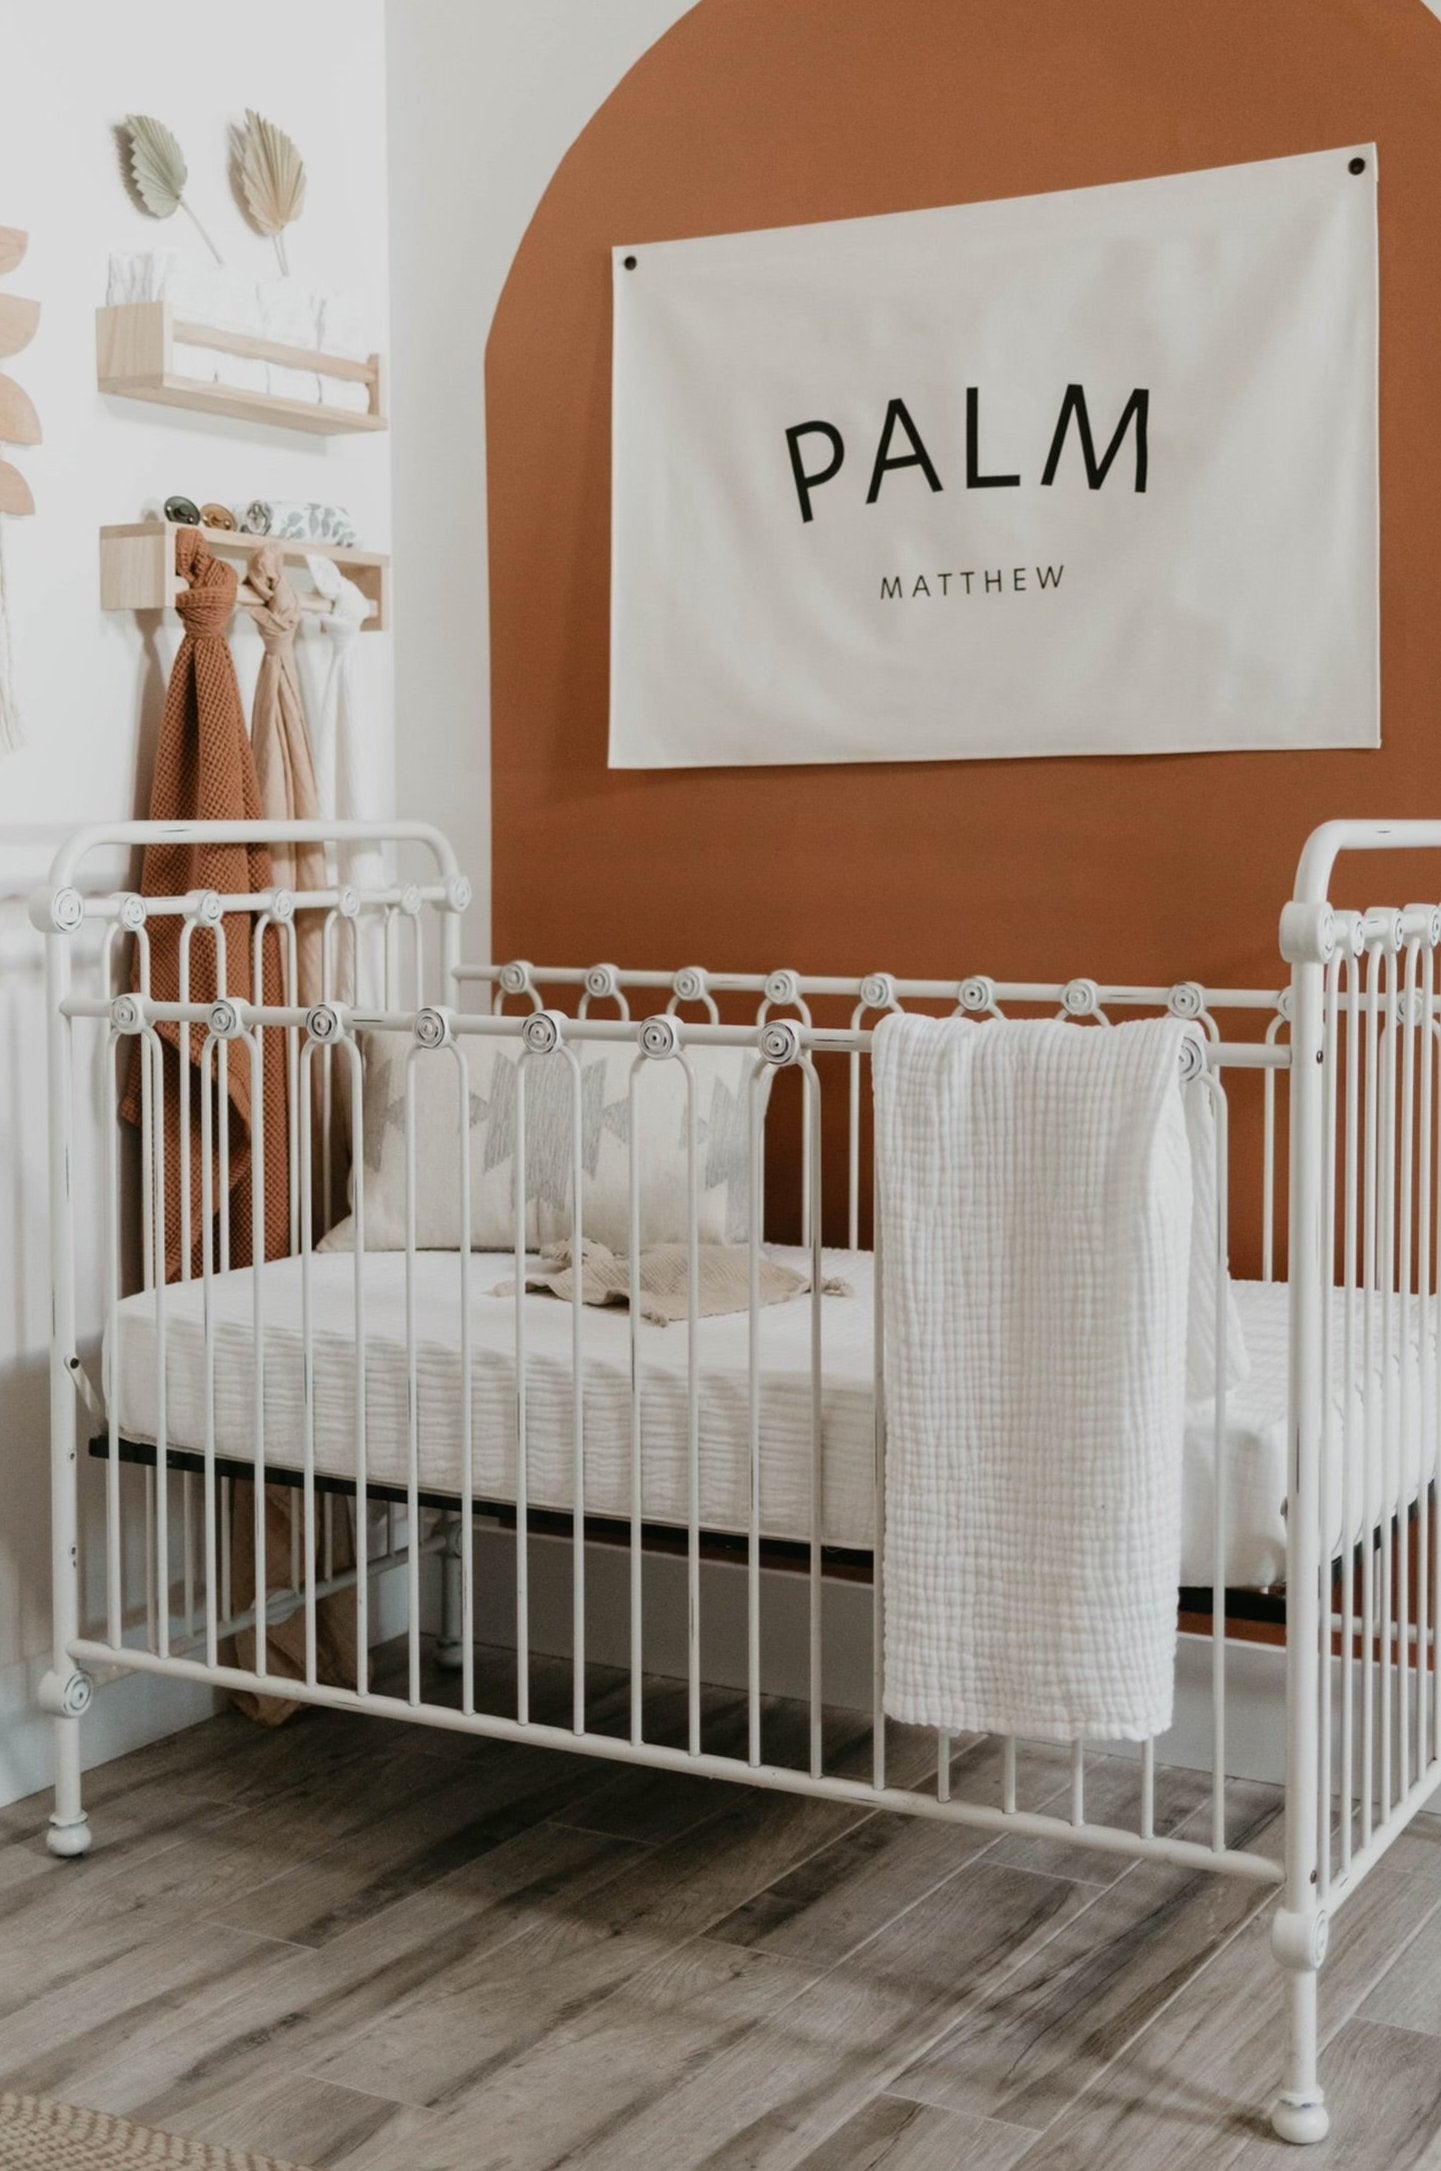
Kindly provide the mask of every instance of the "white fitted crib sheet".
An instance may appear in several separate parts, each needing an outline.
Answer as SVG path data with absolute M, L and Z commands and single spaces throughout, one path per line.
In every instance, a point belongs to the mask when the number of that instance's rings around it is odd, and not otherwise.
M 1227 1584 L 1257 1588 L 1285 1579 L 1287 1296 L 1285 1284 L 1235 1284 L 1251 1373 L 1226 1399 Z M 873 1290 L 871 1254 L 828 1250 L 824 1266 L 855 1293 L 823 1298 L 823 1541 L 868 1550 L 874 1533 Z M 801 1298 L 760 1313 L 761 1525 L 766 1537 L 807 1541 L 811 1526 L 811 1299 Z M 749 1320 L 742 1314 L 702 1320 L 699 1331 L 700 1524 L 711 1531 L 742 1532 L 749 1526 Z M 514 1300 L 492 1294 L 514 1271 L 513 1254 L 472 1254 L 470 1310 L 474 1492 L 478 1500 L 512 1502 L 516 1484 Z M 416 1255 L 419 1484 L 430 1494 L 459 1494 L 462 1473 L 459 1261 L 453 1252 Z M 366 1432 L 369 1481 L 404 1488 L 408 1474 L 405 1254 L 363 1254 Z M 525 1298 L 528 1498 L 535 1509 L 569 1510 L 572 1480 L 572 1308 L 547 1294 Z M 630 1515 L 630 1320 L 622 1308 L 583 1311 L 585 1506 L 593 1516 Z M 683 1526 L 689 1517 L 687 1326 L 640 1326 L 643 1518 Z M 352 1254 L 314 1254 L 309 1283 L 315 1354 L 315 1469 L 349 1479 L 355 1472 L 355 1301 Z M 259 1269 L 264 1355 L 265 1458 L 273 1467 L 302 1467 L 305 1452 L 300 1261 L 292 1257 Z M 213 1279 L 215 1453 L 243 1461 L 254 1457 L 254 1271 L 243 1268 Z M 1390 1456 L 1377 1445 L 1370 1488 L 1352 1483 L 1352 1537 L 1376 1517 L 1381 1497 L 1414 1499 L 1422 1457 L 1421 1326 L 1414 1303 L 1407 1307 L 1405 1359 L 1392 1358 Z M 124 1299 L 106 1349 L 106 1375 L 122 1438 L 153 1443 L 157 1433 L 156 1297 Z M 166 1422 L 169 1447 L 200 1452 L 206 1443 L 201 1283 L 166 1290 Z M 1214 1409 L 1199 1402 L 1189 1409 L 1185 1445 L 1182 1583 L 1210 1583 L 1213 1560 Z M 1339 1551 L 1343 1501 L 1339 1479 L 1330 1488 L 1328 1523 Z M 1332 1376 L 1340 1380 L 1342 1298 L 1336 1297 Z M 773 1246 L 774 1257 L 805 1266 L 807 1254 Z M 1359 1440 L 1361 1389 L 1353 1380 L 1350 1402 Z

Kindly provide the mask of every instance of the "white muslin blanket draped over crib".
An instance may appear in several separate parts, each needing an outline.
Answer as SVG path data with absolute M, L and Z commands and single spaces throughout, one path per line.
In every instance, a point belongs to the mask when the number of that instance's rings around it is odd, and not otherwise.
M 947 1729 L 1056 1738 L 1150 1739 L 1171 1724 L 1188 1372 L 1200 1384 L 1215 1367 L 1214 1166 L 1205 1086 L 1181 1087 L 1183 1022 L 1166 1018 L 1097 1029 L 1056 1021 L 972 1021 L 891 1014 L 876 1028 L 873 1062 L 887 1364 L 885 1703 L 895 1718 Z

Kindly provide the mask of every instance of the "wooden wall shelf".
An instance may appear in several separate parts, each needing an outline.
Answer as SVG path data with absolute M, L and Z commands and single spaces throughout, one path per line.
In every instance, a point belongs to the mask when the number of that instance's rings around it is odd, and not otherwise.
M 100 529 L 101 608 L 110 612 L 167 609 L 186 585 L 175 569 L 176 523 L 154 521 Z M 308 555 L 326 556 L 372 601 L 373 609 L 362 630 L 388 631 L 390 623 L 389 556 L 364 550 L 276 538 L 288 565 L 302 565 Z M 214 556 L 247 560 L 270 539 L 204 527 L 200 532 Z M 302 592 L 302 608 L 324 612 L 330 605 L 310 592 Z M 243 576 L 238 601 L 240 608 L 259 609 L 259 598 L 247 597 Z
M 375 353 L 362 362 L 308 348 L 293 347 L 174 318 L 167 303 L 155 302 L 107 306 L 96 311 L 98 389 L 106 393 L 324 435 L 386 430 L 384 359 Z M 177 342 L 363 384 L 367 389 L 368 410 L 355 412 L 183 376 L 173 368 L 173 349 Z

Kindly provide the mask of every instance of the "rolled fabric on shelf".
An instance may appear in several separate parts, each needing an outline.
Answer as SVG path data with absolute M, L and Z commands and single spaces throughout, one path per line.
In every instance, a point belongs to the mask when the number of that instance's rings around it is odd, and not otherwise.
M 204 320 L 222 330 L 253 337 L 261 336 L 264 329 L 262 311 L 254 282 L 226 268 L 219 268 L 216 273 L 213 302 L 214 314 Z M 268 390 L 267 365 L 259 358 L 215 350 L 215 380 L 232 388 L 260 391 Z
M 323 352 L 357 360 L 365 360 L 370 349 L 365 335 L 363 314 L 359 301 L 353 295 L 322 292 L 318 297 L 317 321 L 319 346 Z
M 173 255 L 170 267 L 156 276 L 157 290 L 151 298 L 167 302 L 174 317 L 199 322 L 208 321 L 209 303 L 203 298 L 208 292 L 205 274 L 212 268 L 204 265 L 188 266 Z M 171 346 L 171 365 L 175 373 L 195 382 L 212 383 L 217 380 L 218 350 L 177 340 Z
M 370 349 L 365 335 L 363 313 L 357 298 L 345 294 L 321 293 L 318 299 L 318 334 L 320 347 L 323 353 L 361 361 L 367 360 Z M 369 387 L 351 379 L 328 375 L 322 368 L 319 376 L 321 404 L 344 411 L 361 413 L 369 410 Z
M 321 543 L 343 547 L 355 547 L 359 542 L 358 531 L 346 508 L 320 501 L 257 499 L 236 510 L 241 533 L 270 537 L 277 540 Z
M 265 339 L 296 348 L 316 348 L 319 333 L 315 295 L 298 280 L 286 277 L 260 282 L 256 289 Z M 318 403 L 321 396 L 320 380 L 316 372 L 267 361 L 264 365 L 270 395 L 304 403 Z

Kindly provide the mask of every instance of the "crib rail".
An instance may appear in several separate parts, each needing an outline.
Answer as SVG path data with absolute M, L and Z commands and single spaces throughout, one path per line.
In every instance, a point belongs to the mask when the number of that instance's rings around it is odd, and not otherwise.
M 799 1225 L 817 1290 L 824 1274 L 825 1118 L 843 1100 L 846 1241 L 857 1248 L 865 1201 L 864 1078 L 876 1018 L 905 1006 L 985 1017 L 1050 1011 L 1086 1026 L 1144 1010 L 1194 1021 L 1201 1088 L 1214 1094 L 1226 1154 L 1227 1076 L 1258 1072 L 1263 1101 L 1262 1255 L 1271 1277 L 1279 1181 L 1275 1079 L 1290 1068 L 1294 991 L 1200 986 L 822 976 L 460 964 L 457 935 L 468 887 L 442 850 L 430 880 L 372 879 L 303 890 L 159 898 L 54 885 L 36 911 L 54 946 L 52 1032 L 66 1043 L 58 1074 L 71 1076 L 70 1033 L 96 1034 L 103 1161 L 105 1309 L 115 1331 L 132 1281 L 152 1295 L 156 1422 L 139 1526 L 113 1394 L 104 1439 L 103 1634 L 66 1639 L 74 1659 L 269 1679 L 266 1636 L 249 1669 L 225 1664 L 224 1646 L 257 1621 L 304 1620 L 306 1660 L 295 1698 L 370 1697 L 363 1660 L 352 1685 L 321 1678 L 316 1621 L 327 1599 L 351 1591 L 363 1654 L 382 1578 L 404 1582 L 412 1710 L 422 1708 L 422 1640 L 435 1627 L 427 1564 L 441 1563 L 451 1608 L 442 1639 L 460 1658 L 461 1718 L 484 1729 L 504 1715 L 475 1710 L 473 1516 L 508 1509 L 514 1527 L 516 1726 L 527 1727 L 531 1634 L 527 1312 L 515 1301 L 514 1499 L 478 1487 L 469 1385 L 473 1358 L 462 1326 L 461 1473 L 453 1510 L 421 1478 L 414 1176 L 405 1242 L 409 1400 L 406 1483 L 372 1482 L 364 1362 L 354 1364 L 352 1461 L 342 1477 L 316 1463 L 313 1406 L 301 1469 L 274 1467 L 266 1442 L 266 1323 L 259 1294 L 251 1323 L 250 1584 L 237 1590 L 232 1562 L 239 1462 L 219 1450 L 212 1396 L 220 1348 L 212 1294 L 232 1268 L 225 1109 L 231 1065 L 247 1067 L 257 1090 L 270 1038 L 286 1048 L 289 1248 L 298 1261 L 308 1395 L 315 1391 L 311 1275 L 318 1236 L 343 1208 L 337 1168 L 366 1166 L 362 1048 L 368 1034 L 404 1036 L 406 1151 L 414 1158 L 416 1065 L 450 1065 L 460 1107 L 473 1095 L 472 1057 L 518 1037 L 516 1169 L 524 1165 L 528 1077 L 548 1054 L 580 1073 L 582 1057 L 621 1047 L 630 1063 L 630 1122 L 647 1074 L 666 1064 L 684 1072 L 689 1251 L 698 1246 L 696 1054 L 721 1048 L 748 1054 L 745 1124 L 750 1218 L 761 1229 L 771 1085 L 786 1070 L 799 1076 Z M 1333 914 L 1320 991 L 1320 1151 L 1289 1142 L 1304 1211 L 1313 1183 L 1341 1308 L 1317 1305 L 1317 1369 L 1362 1382 L 1358 1396 L 1321 1406 L 1309 1496 L 1300 1448 L 1292 1475 L 1292 1544 L 1315 1530 L 1314 1884 L 1321 1903 L 1336 1906 L 1435 1782 L 1441 1693 L 1430 1659 L 1441 1595 L 1434 1445 L 1441 1381 L 1436 1354 L 1414 1371 L 1389 1363 L 1437 1290 L 1441 1163 L 1432 1135 L 1441 1104 L 1440 914 Z M 182 1182 L 180 1280 L 202 1283 L 209 1409 L 200 1449 L 167 1437 L 166 1140 L 200 1162 L 200 1204 Z M 747 1736 L 736 1777 L 763 1766 L 762 1584 L 767 1564 L 757 1242 L 750 1295 L 749 1513 L 745 1526 Z M 804 1550 L 811 1726 L 803 1779 L 822 1780 L 824 1590 L 832 1550 L 823 1521 L 825 1311 L 812 1294 L 812 1522 Z M 1211 1656 L 1213 1786 L 1206 1854 L 1226 1855 L 1226 1388 L 1217 1380 Z M 700 1374 L 694 1310 L 686 1391 L 686 1758 L 708 1757 L 702 1736 Z M 641 1725 L 647 1532 L 642 1425 L 646 1386 L 634 1288 L 629 1512 L 630 1748 L 649 1759 Z M 573 1737 L 587 1737 L 587 1446 L 584 1396 L 574 1396 L 571 1451 Z M 226 925 L 243 913 L 249 956 L 277 942 L 285 1001 L 271 1004 L 228 992 Z M 150 940 L 166 919 L 182 929 L 180 1000 L 152 993 Z M 878 1416 L 873 1495 L 875 1652 L 883 1639 L 884 1430 Z M 457 1129 L 462 1239 L 456 1254 L 460 1312 L 469 1318 L 469 1129 Z M 264 1506 L 268 1480 L 289 1484 L 288 1573 L 276 1577 Z M 141 1156 L 128 1197 L 118 1113 L 128 1078 L 139 1078 Z M 1134 1842 L 1178 1860 L 1154 1826 L 1154 1751 L 1142 1755 Z M 953 1743 L 939 1736 L 925 1795 L 961 1816 L 989 1805 L 950 1801 Z M 879 1663 L 873 1679 L 870 1790 L 890 1789 Z M 998 1816 L 1020 1816 L 1017 1743 L 1001 1745 Z M 1075 1753 L 1065 1827 L 1086 1834 L 1085 1754 Z M 356 1252 L 352 1330 L 362 1352 L 367 1328 L 367 1253 Z M 578 1092 L 565 1128 L 576 1198 L 585 1148 Z M 585 1373 L 586 1317 L 572 1300 L 571 1373 Z M 533 1249 L 519 1197 L 512 1246 L 518 1283 Z M 319 979 L 301 987 L 301 935 L 319 932 Z M 352 1518 L 359 1561 L 336 1556 L 337 1514 Z M 1402 1467 L 1416 1400 L 1423 1467 Z M 638 1236 L 642 1165 L 632 1158 L 631 1235 Z M 875 1410 L 883 1410 L 883 1336 L 876 1332 Z M 169 1032 L 185 1060 L 167 1073 L 161 1035 Z M 84 934 L 94 936 L 86 972 L 71 970 Z M 554 1501 L 535 1503 L 537 1524 L 554 1528 Z M 1369 1531 L 1350 1555 L 1336 1531 Z M 1229 1248 L 1224 1218 L 1217 1230 L 1218 1272 Z M 210 1231 L 197 1263 L 192 1219 Z M 485 1008 L 446 1002 L 475 989 Z
M 1178 1832 L 1157 1816 L 1155 1744 L 1143 1745 L 1125 1826 L 1093 1812 L 1084 1747 L 1055 1767 L 1006 1739 L 979 1784 L 968 1744 L 937 1732 L 924 1759 L 884 1713 L 884 1260 L 875 1256 L 869 1536 L 871 1588 L 872 1673 L 866 1770 L 837 1769 L 827 1753 L 827 1587 L 840 1555 L 827 1521 L 825 1226 L 857 1253 L 873 1207 L 865 1123 L 873 1026 L 887 1011 L 910 1007 L 981 1017 L 1052 1012 L 1091 1030 L 1140 1011 L 1187 1020 L 1187 1089 L 1213 1097 L 1224 1202 L 1229 1078 L 1266 1094 L 1265 1212 L 1276 1206 L 1274 1081 L 1290 1064 L 1287 991 L 898 977 L 461 965 L 458 930 L 469 888 L 430 833 L 267 825 L 266 839 L 326 843 L 334 879 L 319 887 L 157 897 L 76 887 L 85 850 L 150 838 L 132 824 L 70 850 L 35 913 L 50 943 L 52 1040 L 63 1129 L 98 1113 L 108 1369 L 99 1499 L 80 1512 L 75 1464 L 73 1253 L 58 1262 L 71 1296 L 57 1315 L 59 1480 L 77 1549 L 73 1614 L 56 1640 L 70 1665 L 151 1672 L 638 1761 L 1038 1835 L 1275 1882 L 1279 1866 L 1227 1831 L 1226 1380 L 1222 1346 L 1215 1401 L 1209 1800 L 1202 1826 Z M 683 1738 L 656 1742 L 645 1734 L 652 1378 L 642 1329 L 639 1265 L 646 1156 L 631 1150 L 627 1175 L 629 1421 L 621 1459 L 623 1494 L 599 1504 L 626 1557 L 628 1708 L 620 1739 L 596 1724 L 588 1692 L 588 1539 L 597 1511 L 596 1447 L 584 1392 L 592 1325 L 577 1290 L 569 1305 L 566 1485 L 533 1467 L 545 1378 L 527 1303 L 512 1299 L 511 1400 L 503 1471 L 475 1419 L 472 1125 L 461 1119 L 498 1044 L 514 1056 L 510 1271 L 519 1291 L 536 1247 L 525 1183 L 528 1131 L 565 1158 L 571 1247 L 581 1249 L 588 1135 L 581 1068 L 603 1056 L 625 1067 L 624 1108 L 607 1112 L 633 1142 L 658 1077 L 680 1079 L 688 1301 L 679 1398 L 684 1499 L 658 1519 L 676 1528 L 684 1573 Z M 706 1123 L 700 1068 L 720 1050 L 736 1056 L 748 1267 L 743 1511 L 718 1525 L 706 1508 L 704 1336 L 697 1295 Z M 779 1545 L 765 1502 L 772 1471 L 760 1289 L 769 1155 L 783 1123 L 798 1174 L 794 1210 L 808 1272 L 804 1499 Z M 231 1205 L 232 1085 L 242 1075 L 260 1111 L 269 1048 L 283 1050 L 287 1248 L 303 1384 L 300 1452 L 273 1438 L 271 1334 L 277 1323 L 263 1273 L 250 1275 L 243 1318 L 225 1309 L 245 1258 L 265 1251 L 264 1213 L 253 1186 L 248 1233 Z M 445 1486 L 426 1465 L 428 1313 L 416 1165 L 419 1100 L 438 1076 L 455 1099 L 452 1152 L 456 1468 Z M 381 1416 L 365 1355 L 378 1301 L 365 1217 L 377 1209 L 363 1051 L 390 1034 L 404 1047 L 394 1108 L 404 1152 L 404 1401 Z M 733 1531 L 745 1619 L 742 1737 L 723 1752 L 706 1735 L 704 1554 L 715 1527 Z M 767 1753 L 766 1588 L 782 1557 L 802 1583 L 808 1734 L 795 1764 Z M 535 1545 L 559 1528 L 568 1540 L 570 1703 L 563 1728 L 531 1710 Z M 476 1523 L 509 1540 L 516 1686 L 511 1710 L 486 1709 L 476 1690 Z M 342 1387 L 349 1441 L 338 1463 L 321 1440 L 320 1403 L 335 1387 L 317 1299 L 319 1240 L 350 1206 L 354 1219 Z M 152 1420 L 133 1440 L 121 1428 L 124 1339 L 145 1331 Z M 403 1699 L 372 1691 L 366 1654 L 381 1621 L 401 1627 L 409 1658 Z M 361 846 L 425 846 L 434 871 L 410 882 L 382 864 L 341 880 Z M 353 1610 L 356 1658 L 348 1680 L 325 1661 L 321 1623 L 338 1602 Z M 167 922 L 179 932 L 179 986 L 158 992 L 152 963 Z M 438 1698 L 421 1661 L 435 1647 L 456 1665 L 455 1702 Z M 203 1385 L 198 1433 L 177 1415 L 196 1348 Z M 256 999 L 267 944 L 277 951 L 280 1001 Z M 287 1624 L 302 1632 L 297 1658 L 279 1666 L 271 1640 Z M 546 1062 L 566 1066 L 565 1106 L 540 1088 Z M 229 1431 L 236 1381 L 243 1381 L 243 1439 Z M 1215 1231 L 1218 1274 L 1229 1248 L 1225 1211 Z M 784 1075 L 797 1089 L 780 1114 L 773 1088 Z M 75 1069 L 75 1035 L 88 1046 L 84 1089 Z M 234 1645 L 265 1621 L 246 1665 Z M 135 1127 L 117 1121 L 128 1089 Z
M 1441 1339 L 1437 1331 L 1441 1222 L 1437 992 L 1441 915 L 1433 904 L 1338 911 L 1329 900 L 1338 858 L 1347 853 L 1437 852 L 1441 823 L 1413 822 L 1325 824 L 1308 840 L 1281 924 L 1281 950 L 1291 968 L 1289 1134 L 1290 1442 L 1287 1509 L 1287 1823 L 1282 1903 L 1273 1921 L 1273 1948 L 1289 1976 L 1285 2077 L 1272 2122 L 1285 2140 L 1316 2141 L 1328 2130 L 1318 2072 L 1317 1977 L 1327 1951 L 1331 1919 L 1441 1781 L 1436 1625 L 1441 1621 L 1441 1500 L 1438 1495 Z
M 1430 904 L 1352 912 L 1301 903 L 1289 908 L 1282 935 L 1296 968 L 1298 1033 L 1293 1185 L 1294 1422 L 1292 1639 L 1314 1728 L 1297 1725 L 1293 1747 L 1314 1825 L 1304 1873 L 1320 1909 L 1338 1905 L 1441 1781 L 1441 1674 L 1435 1664 L 1436 1625 L 1441 1616 L 1441 1513 L 1436 1446 L 1441 1407 L 1441 1337 L 1437 1331 L 1441 1164 L 1435 1128 L 1441 1111 L 1441 1019 L 1437 1002 L 1441 912 Z
M 524 959 L 501 963 L 460 963 L 453 976 L 457 989 L 478 988 L 500 1014 L 511 999 L 541 1010 L 548 994 L 571 1000 L 583 1020 L 594 1003 L 611 1003 L 620 1019 L 663 993 L 667 1016 L 699 1009 L 712 1025 L 720 1022 L 722 1000 L 739 1013 L 754 999 L 756 1023 L 791 1012 L 810 1029 L 818 1008 L 841 1009 L 851 1030 L 892 1009 L 923 1008 L 978 1018 L 1042 1012 L 1102 1025 L 1112 1023 L 1111 1012 L 1143 1010 L 1195 1021 L 1212 1041 L 1222 1041 L 1221 1019 L 1234 1012 L 1236 1024 L 1249 1023 L 1249 1014 L 1266 1013 L 1269 1054 L 1246 1039 L 1228 1041 L 1228 1068 L 1284 1069 L 1289 1028 L 1291 989 L 1207 988 L 1192 980 L 1162 986 L 1103 984 L 1082 976 L 1055 982 L 998 981 L 982 973 L 955 980 L 903 977 L 884 970 L 855 976 L 808 975 L 784 967 L 765 974 L 726 973 L 690 965 L 673 972 L 634 970 L 604 963 L 586 967 L 538 967 Z M 858 1246 L 862 1222 L 862 1094 L 859 1050 L 852 1055 L 847 1082 L 847 1243 Z M 1277 1209 L 1275 1079 L 1269 1075 L 1264 1090 L 1261 1256 L 1264 1279 L 1273 1279 Z M 802 1142 L 802 1236 L 807 1234 L 808 1197 Z

